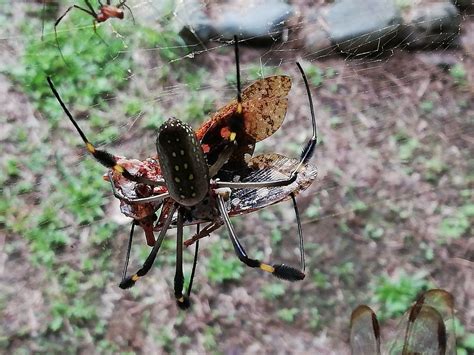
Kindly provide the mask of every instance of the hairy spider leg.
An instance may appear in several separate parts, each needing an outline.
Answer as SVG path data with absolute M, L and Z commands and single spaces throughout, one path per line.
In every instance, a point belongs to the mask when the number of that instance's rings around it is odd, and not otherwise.
M 226 226 L 236 254 L 241 262 L 252 268 L 258 268 L 266 272 L 268 272 L 277 277 L 283 279 L 290 281 L 296 281 L 304 279 L 305 275 L 304 272 L 290 266 L 283 264 L 274 264 L 273 266 L 262 262 L 256 259 L 249 258 L 244 248 L 238 239 L 230 220 L 225 204 L 224 198 L 221 194 L 217 194 L 217 198 L 218 208 Z
M 49 85 L 54 95 L 64 111 L 76 129 L 85 144 L 87 151 L 100 163 L 106 167 L 111 169 L 121 174 L 128 179 L 135 182 L 147 184 L 153 186 L 165 186 L 165 183 L 161 181 L 153 181 L 149 179 L 131 174 L 125 167 L 117 163 L 117 158 L 110 153 L 104 150 L 96 149 L 94 145 L 89 141 L 71 114 L 62 100 L 50 77 L 48 75 L 47 80 Z
M 177 227 L 176 250 L 176 265 L 174 281 L 174 293 L 177 304 L 179 308 L 184 309 L 189 308 L 190 304 L 189 298 L 183 294 L 184 283 L 183 264 L 183 234 L 184 214 L 183 207 L 178 207 Z
M 177 243 L 176 266 L 175 278 L 174 282 L 175 296 L 178 306 L 182 309 L 187 309 L 190 305 L 190 298 L 197 265 L 199 246 L 199 241 L 196 242 L 192 268 L 190 279 L 186 295 L 183 295 L 184 282 L 183 267 L 182 269 L 183 260 L 182 256 L 183 248 L 183 225 L 184 223 L 182 213 L 178 211 L 177 234 Z M 135 219 L 132 223 L 128 241 L 125 261 L 122 274 L 121 284 L 125 282 L 129 263 L 134 232 L 135 223 Z M 199 234 L 200 228 L 200 224 L 197 224 L 197 229 L 196 233 Z
M 173 216 L 177 208 L 177 204 L 173 204 L 165 221 L 163 227 L 160 232 L 156 241 L 149 255 L 145 261 L 142 267 L 136 273 L 131 276 L 123 278 L 119 286 L 120 288 L 125 289 L 132 287 L 140 278 L 148 273 L 151 268 L 158 253 L 164 238 L 169 228 L 173 218 Z
M 198 255 L 199 251 L 199 241 L 197 241 L 195 247 L 195 251 L 194 255 L 193 264 L 188 287 L 187 294 L 188 300 L 190 297 L 190 295 L 192 290 L 193 282 L 195 275 L 197 264 Z M 197 224 L 197 229 L 196 233 L 199 234 L 200 228 L 200 224 Z

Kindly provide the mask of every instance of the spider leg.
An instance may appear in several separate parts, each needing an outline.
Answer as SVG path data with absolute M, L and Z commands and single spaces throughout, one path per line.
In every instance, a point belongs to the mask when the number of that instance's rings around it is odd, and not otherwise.
M 117 158 L 110 153 L 104 150 L 96 149 L 94 145 L 89 141 L 71 114 L 62 100 L 52 81 L 51 77 L 47 76 L 47 81 L 54 95 L 64 111 L 76 129 L 85 144 L 87 151 L 100 163 L 106 167 L 112 169 L 121 174 L 128 179 L 135 182 L 147 184 L 153 186 L 165 186 L 164 182 L 153 181 L 149 179 L 131 174 L 125 167 L 117 163 Z
M 193 282 L 197 265 L 198 254 L 199 248 L 199 240 L 197 240 L 196 243 L 192 269 L 189 283 L 187 293 L 188 300 L 190 297 L 190 295 L 192 290 Z M 195 233 L 199 234 L 200 224 L 198 224 L 197 227 L 197 232 Z
M 234 250 L 241 262 L 252 268 L 259 268 L 262 270 L 270 273 L 277 277 L 290 281 L 296 281 L 304 279 L 305 275 L 302 271 L 284 264 L 277 264 L 271 265 L 263 263 L 258 260 L 249 258 L 244 248 L 238 239 L 231 223 L 227 210 L 225 206 L 224 197 L 217 193 L 217 202 L 220 213 L 228 230 Z
M 131 249 L 134 231 L 135 224 L 135 220 L 132 221 L 132 222 L 127 249 L 125 261 L 122 274 L 122 283 L 126 277 L 128 267 L 130 256 Z
M 176 209 L 176 205 L 173 205 L 169 212 L 169 214 L 159 235 L 149 255 L 145 261 L 141 269 L 131 276 L 124 278 L 118 287 L 125 289 L 132 287 L 140 278 L 148 273 L 151 268 L 158 253 L 164 238 L 173 218 L 174 213 Z
M 41 37 L 41 41 L 43 41 L 44 37 L 44 25 L 46 4 L 46 0 L 43 0 L 42 13 L 42 22 Z
M 72 5 L 56 20 L 54 25 L 55 39 L 58 49 L 63 60 L 66 63 L 65 59 L 62 52 L 59 42 L 57 34 L 57 27 L 62 20 L 71 10 L 75 8 L 84 12 L 95 18 L 96 18 L 96 15 L 92 8 L 91 10 L 79 6 L 77 5 Z
M 294 193 L 291 193 L 291 195 L 293 206 L 295 213 L 298 231 L 299 240 L 300 260 L 300 267 L 303 272 L 305 271 L 305 267 L 304 246 L 304 242 L 300 216 Z
M 186 309 L 190 307 L 190 301 L 188 297 L 183 294 L 184 281 L 183 266 L 183 228 L 184 220 L 183 211 L 180 207 L 178 210 L 177 224 L 176 257 L 176 267 L 174 281 L 174 293 L 175 297 L 178 307 L 182 309 Z
M 131 12 L 131 8 L 127 5 L 125 0 L 123 1 L 121 1 L 117 6 L 117 8 L 124 7 L 130 12 L 134 25 L 136 24 L 134 16 L 132 10 Z
M 93 6 L 91 5 L 89 0 L 84 0 L 84 1 L 92 14 L 94 15 L 94 18 L 97 18 L 97 13 L 95 11 Z M 100 2 L 99 0 L 99 4 L 101 5 Z
M 97 31 L 97 23 L 98 23 L 95 19 L 93 22 L 93 27 L 95 35 L 100 39 L 102 43 L 108 47 L 109 47 L 109 44 L 102 38 Z

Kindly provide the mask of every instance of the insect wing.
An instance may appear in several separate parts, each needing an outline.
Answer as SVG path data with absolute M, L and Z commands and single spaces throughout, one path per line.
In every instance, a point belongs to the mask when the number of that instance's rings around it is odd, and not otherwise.
M 287 76 L 272 76 L 257 81 L 245 89 L 242 94 L 244 118 L 245 120 L 245 128 L 247 133 L 256 139 L 256 141 L 260 141 L 274 134 L 280 127 L 286 115 L 288 103 L 287 96 L 291 88 L 291 78 Z
M 287 96 L 291 86 L 291 79 L 287 76 L 273 76 L 256 81 L 242 92 L 242 115 L 238 115 L 238 105 L 237 100 L 233 100 L 219 110 L 196 131 L 196 136 L 201 142 L 203 150 L 207 155 L 209 164 L 212 164 L 224 148 L 231 132 L 236 133 L 237 148 L 230 160 L 234 166 L 244 166 L 244 154 L 253 154 L 255 143 L 268 137 L 277 131 L 285 118 L 288 100 Z
M 350 337 L 351 355 L 363 355 L 380 354 L 380 327 L 376 315 L 371 308 L 365 305 L 360 305 L 351 313 L 350 330 Z
M 280 127 L 286 115 L 288 103 L 288 97 L 282 98 L 253 99 L 243 102 L 242 106 L 243 108 L 245 131 L 258 142 L 274 134 Z
M 299 171 L 296 181 L 286 186 L 252 189 L 237 189 L 232 192 L 231 199 L 231 208 L 229 212 L 230 215 L 237 215 L 251 212 L 270 205 L 277 203 L 290 197 L 290 193 L 297 194 L 311 185 L 312 181 L 316 178 L 317 169 L 306 163 Z M 249 170 L 239 175 L 239 173 L 234 173 L 234 181 L 249 182 L 269 182 L 289 178 L 291 174 L 299 164 L 299 160 L 286 157 L 282 155 L 274 153 L 268 153 L 253 157 L 248 164 Z
M 434 289 L 426 292 L 420 296 L 404 317 L 401 328 L 398 333 L 398 337 L 390 350 L 389 354 L 401 354 L 405 355 L 412 354 L 456 354 L 453 312 L 454 302 L 452 295 L 447 291 L 438 289 Z

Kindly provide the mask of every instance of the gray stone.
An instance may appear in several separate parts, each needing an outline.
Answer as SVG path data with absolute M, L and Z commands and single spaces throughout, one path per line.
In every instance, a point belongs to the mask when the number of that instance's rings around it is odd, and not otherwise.
M 327 24 L 330 37 L 333 43 L 337 46 L 340 51 L 352 55 L 356 55 L 373 54 L 378 51 L 381 51 L 388 46 L 394 45 L 400 30 L 402 22 L 402 18 L 393 0 L 340 0 L 330 7 L 325 17 Z
M 175 18 L 179 25 L 182 26 L 179 32 L 180 35 L 187 44 L 192 45 L 198 45 L 206 42 L 215 35 L 215 31 L 211 21 L 206 14 L 204 6 L 202 2 L 198 0 L 184 0 L 178 2 L 174 12 Z
M 474 8 L 474 1 L 472 0 L 451 0 L 452 3 L 458 7 L 462 9 Z
M 306 24 L 300 31 L 300 38 L 303 38 L 303 45 L 306 55 L 311 57 L 318 58 L 330 55 L 335 53 L 329 34 L 325 29 L 323 25 L 323 17 L 315 10 L 311 9 L 304 14 L 304 19 L 302 22 Z
M 242 39 L 246 39 L 256 44 L 262 44 L 271 43 L 281 38 L 284 30 L 287 26 L 289 20 L 294 12 L 291 6 L 279 0 L 268 1 L 255 3 L 246 2 L 235 8 L 225 10 L 217 16 L 214 27 L 219 38 L 226 39 L 232 39 L 234 35 L 238 35 Z
M 447 1 L 435 3 L 427 4 L 423 6 L 413 8 L 408 14 L 404 28 L 404 42 L 411 48 L 420 48 L 425 49 L 430 48 L 447 47 L 456 43 L 460 30 L 460 23 L 461 19 L 457 9 L 452 3 Z

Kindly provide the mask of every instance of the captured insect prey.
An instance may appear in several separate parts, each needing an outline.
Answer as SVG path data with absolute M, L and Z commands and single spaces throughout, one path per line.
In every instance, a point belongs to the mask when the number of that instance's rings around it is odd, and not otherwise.
M 441 289 L 432 289 L 421 294 L 412 306 L 408 310 L 400 323 L 396 338 L 388 346 L 387 353 L 407 355 L 412 354 L 432 354 L 447 355 L 456 353 L 454 326 L 454 297 L 448 292 Z M 381 334 L 379 325 L 376 315 L 370 307 L 362 305 L 354 310 L 351 316 L 350 327 L 350 342 L 353 355 L 377 354 L 386 353 L 381 348 Z
M 257 268 L 284 280 L 295 281 L 305 279 L 305 266 L 302 229 L 295 196 L 310 186 L 317 174 L 316 169 L 309 164 L 317 142 L 316 120 L 309 86 L 302 67 L 298 64 L 307 92 L 311 117 L 312 133 L 298 160 L 274 153 L 252 156 L 256 143 L 270 136 L 279 129 L 286 115 L 291 79 L 285 75 L 273 76 L 258 80 L 242 91 L 240 85 L 239 51 L 238 40 L 234 37 L 237 79 L 237 98 L 222 108 L 195 131 L 187 124 L 176 118 L 170 118 L 159 127 L 156 140 L 157 156 L 142 160 L 120 158 L 106 151 L 98 149 L 89 141 L 69 111 L 49 77 L 48 82 L 53 93 L 84 142 L 88 151 L 96 160 L 109 169 L 104 179 L 110 182 L 114 196 L 120 200 L 122 213 L 133 219 L 126 258 L 120 288 L 131 288 L 140 278 L 149 272 L 169 229 L 176 228 L 176 266 L 174 284 L 174 293 L 178 306 L 184 309 L 189 307 L 191 288 L 197 262 L 199 240 L 224 225 L 239 261 L 252 268 Z M 232 226 L 231 217 L 252 212 L 287 199 L 292 200 L 296 217 L 300 252 L 300 267 L 262 262 L 249 256 Z M 141 226 L 145 232 L 147 244 L 152 248 L 141 268 L 127 277 L 127 270 L 135 225 Z M 183 246 L 196 246 L 191 277 L 187 292 L 184 292 L 183 257 Z M 195 224 L 198 230 L 190 239 L 183 240 L 183 228 Z

